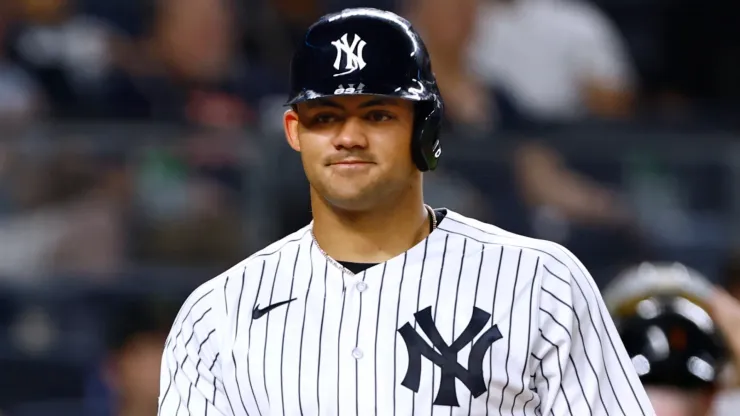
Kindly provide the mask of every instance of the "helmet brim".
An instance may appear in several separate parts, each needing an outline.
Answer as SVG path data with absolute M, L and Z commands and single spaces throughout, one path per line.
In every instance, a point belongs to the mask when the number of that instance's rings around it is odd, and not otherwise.
M 426 86 L 420 81 L 414 80 L 413 84 L 408 86 L 403 87 L 386 85 L 380 85 L 366 86 L 360 83 L 360 88 L 355 84 L 338 85 L 333 91 L 305 88 L 293 95 L 285 104 L 287 106 L 295 105 L 299 103 L 322 98 L 345 96 L 368 95 L 403 99 L 416 102 L 431 101 L 437 97 L 436 92 Z

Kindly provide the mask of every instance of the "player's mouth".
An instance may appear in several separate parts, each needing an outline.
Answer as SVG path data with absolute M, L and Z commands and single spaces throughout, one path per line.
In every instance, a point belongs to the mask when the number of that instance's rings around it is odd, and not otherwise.
M 331 166 L 359 166 L 372 164 L 373 163 L 365 160 L 355 159 L 342 159 L 344 160 L 335 161 L 328 164 Z
M 363 174 L 367 172 L 371 168 L 374 163 L 364 160 L 352 159 L 345 159 L 330 163 L 329 167 L 334 173 L 344 175 L 352 175 L 361 173 Z

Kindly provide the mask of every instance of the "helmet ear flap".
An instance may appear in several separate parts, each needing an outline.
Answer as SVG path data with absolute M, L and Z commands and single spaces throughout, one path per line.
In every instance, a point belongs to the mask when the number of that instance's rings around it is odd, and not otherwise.
M 442 101 L 437 96 L 432 100 L 417 103 L 415 109 L 415 114 L 414 129 L 411 143 L 412 147 L 412 158 L 417 168 L 422 172 L 432 171 L 436 169 L 442 151 L 439 139 L 442 121 L 443 107 Z

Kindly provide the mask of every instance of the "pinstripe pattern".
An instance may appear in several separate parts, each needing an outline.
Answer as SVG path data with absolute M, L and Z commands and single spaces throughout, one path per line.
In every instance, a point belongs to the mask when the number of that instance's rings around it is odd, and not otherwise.
M 554 243 L 518 236 L 449 211 L 439 227 L 426 239 L 399 256 L 355 275 L 332 266 L 315 247 L 309 226 L 273 244 L 199 287 L 183 305 L 166 343 L 161 374 L 159 415 L 358 415 L 492 415 L 531 416 L 550 415 L 649 416 L 654 414 L 589 274 L 572 254 Z M 460 377 L 482 377 L 486 389 L 474 396 Z M 465 332 L 475 316 L 488 317 L 476 334 Z M 295 299 L 253 319 L 252 310 Z M 468 360 L 480 351 L 479 344 L 487 348 L 479 363 Z M 429 319 L 439 335 L 427 334 L 430 327 L 416 319 Z M 425 345 L 429 350 L 419 359 L 412 353 Z M 434 404 L 441 400 L 456 400 L 457 406 Z M 488 333 L 500 333 L 500 339 L 481 338 Z M 405 325 L 417 335 L 401 334 Z M 414 367 L 418 365 L 419 381 L 415 384 Z M 454 356 L 442 351 L 455 347 Z M 427 309 L 429 318 L 416 314 Z M 450 390 L 450 377 L 458 376 Z M 446 346 L 432 345 L 435 339 Z

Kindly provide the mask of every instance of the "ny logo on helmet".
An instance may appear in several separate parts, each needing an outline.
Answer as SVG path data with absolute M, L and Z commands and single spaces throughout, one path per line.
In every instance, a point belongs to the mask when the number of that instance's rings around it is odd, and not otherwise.
M 363 69 L 366 65 L 362 55 L 366 42 L 360 38 L 356 33 L 350 46 L 348 40 L 348 34 L 345 33 L 340 39 L 332 42 L 332 44 L 336 49 L 337 54 L 333 65 L 336 70 L 340 70 L 342 55 L 345 55 L 345 72 L 335 74 L 334 77 L 344 75 L 359 70 Z

